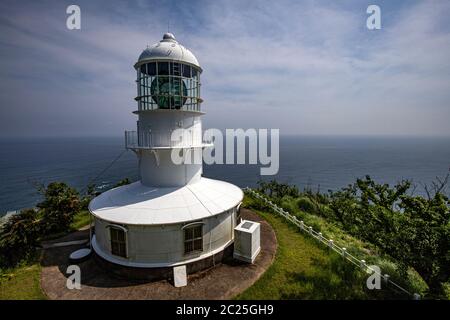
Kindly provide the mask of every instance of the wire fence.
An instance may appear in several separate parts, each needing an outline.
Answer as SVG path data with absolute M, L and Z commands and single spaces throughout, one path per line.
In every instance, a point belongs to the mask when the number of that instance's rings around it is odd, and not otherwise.
M 420 295 L 416 293 L 412 293 L 391 280 L 389 274 L 382 274 L 367 264 L 365 260 L 357 258 L 348 252 L 347 248 L 337 245 L 332 239 L 328 239 L 323 236 L 321 232 L 315 231 L 312 227 L 305 224 L 303 220 L 298 220 L 297 217 L 284 210 L 285 209 L 279 207 L 274 203 L 263 195 L 248 187 L 243 190 L 247 191 L 256 198 L 261 200 L 271 207 L 274 212 L 278 214 L 295 225 L 301 230 L 325 245 L 351 263 L 364 271 L 369 271 L 372 273 L 376 274 L 383 279 L 385 284 L 391 285 L 395 288 L 404 293 L 414 300 L 420 300 Z

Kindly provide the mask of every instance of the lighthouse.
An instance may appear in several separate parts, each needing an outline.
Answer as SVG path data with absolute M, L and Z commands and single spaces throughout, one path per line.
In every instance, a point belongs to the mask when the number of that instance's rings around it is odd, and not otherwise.
M 92 247 L 99 261 L 117 272 L 142 274 L 147 278 L 167 277 L 171 274 L 174 267 L 185 266 L 188 274 L 218 263 L 232 247 L 235 236 L 235 230 L 240 220 L 239 208 L 244 195 L 240 188 L 227 182 L 205 178 L 202 174 L 202 161 L 184 161 L 180 163 L 173 160 L 173 155 L 186 159 L 194 154 L 201 159 L 203 148 L 212 146 L 202 140 L 202 118 L 201 78 L 202 68 L 193 53 L 178 42 L 172 33 L 166 33 L 159 42 L 146 48 L 135 63 L 137 92 L 136 98 L 137 110 L 133 112 L 138 117 L 136 130 L 125 132 L 125 147 L 137 155 L 140 177 L 139 181 L 104 192 L 89 203 L 89 210 L 94 218 L 95 228 L 91 241 Z

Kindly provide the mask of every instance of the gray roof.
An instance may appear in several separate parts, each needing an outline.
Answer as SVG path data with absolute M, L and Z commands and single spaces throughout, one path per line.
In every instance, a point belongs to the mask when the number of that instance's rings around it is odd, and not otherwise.
M 187 63 L 201 68 L 197 59 L 191 51 L 180 44 L 176 40 L 172 33 L 165 33 L 162 40 L 148 47 L 141 53 L 135 66 L 142 64 L 141 62 L 145 62 L 153 60 L 164 60 L 177 61 Z

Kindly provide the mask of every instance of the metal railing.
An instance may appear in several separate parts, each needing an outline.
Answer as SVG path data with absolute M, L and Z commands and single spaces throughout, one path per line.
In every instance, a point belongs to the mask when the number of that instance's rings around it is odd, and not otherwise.
M 202 141 L 201 134 L 192 130 L 183 130 L 180 135 L 174 135 L 172 138 L 172 131 L 155 131 L 125 131 L 125 147 L 128 149 L 141 149 L 164 148 L 186 148 L 199 147 L 205 144 L 211 144 L 211 141 Z
M 420 295 L 416 293 L 413 294 L 407 290 L 391 280 L 389 274 L 381 274 L 376 270 L 367 265 L 365 260 L 357 258 L 348 252 L 347 248 L 339 246 L 332 239 L 328 239 L 323 236 L 321 232 L 315 231 L 312 227 L 305 224 L 303 220 L 298 220 L 296 216 L 293 215 L 281 208 L 261 194 L 246 186 L 243 191 L 248 191 L 252 195 L 261 200 L 271 207 L 275 212 L 295 225 L 301 230 L 328 247 L 343 257 L 347 261 L 348 261 L 364 271 L 370 270 L 371 272 L 376 274 L 382 278 L 386 284 L 390 284 L 397 289 L 406 294 L 415 300 L 420 300 Z

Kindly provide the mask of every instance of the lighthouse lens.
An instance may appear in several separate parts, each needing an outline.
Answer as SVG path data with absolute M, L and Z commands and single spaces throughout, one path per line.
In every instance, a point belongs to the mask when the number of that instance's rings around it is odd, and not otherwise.
M 151 84 L 152 100 L 158 104 L 159 108 L 166 109 L 171 109 L 173 108 L 178 109 L 182 107 L 186 101 L 187 91 L 186 85 L 180 78 L 176 78 L 168 76 L 159 76 L 154 79 Z
M 156 62 L 151 62 L 141 65 L 138 70 L 138 98 L 140 110 L 167 109 L 174 109 L 199 110 L 200 97 L 200 88 L 199 69 L 186 64 L 175 62 L 160 61 Z

